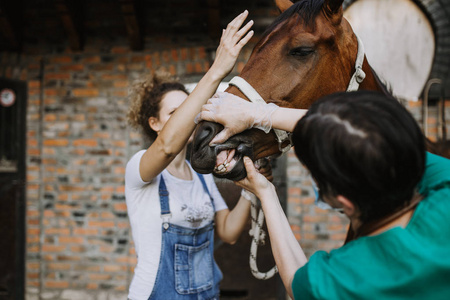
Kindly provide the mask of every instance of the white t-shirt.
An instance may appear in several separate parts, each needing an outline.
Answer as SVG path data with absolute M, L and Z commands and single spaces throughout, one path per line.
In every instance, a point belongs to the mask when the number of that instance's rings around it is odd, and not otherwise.
M 162 173 L 169 195 L 169 201 L 171 216 L 170 223 L 186 227 L 196 228 L 203 227 L 214 219 L 214 214 L 210 199 L 204 189 L 198 176 L 189 164 L 193 180 L 184 180 L 174 177 L 166 169 L 150 182 L 144 182 L 140 176 L 139 169 L 140 160 L 146 150 L 141 150 L 132 157 L 126 166 L 125 181 L 125 192 L 128 215 L 130 220 L 137 258 L 137 265 L 134 271 L 134 276 L 130 286 L 128 298 L 134 300 L 147 300 L 151 293 L 154 285 L 160 260 L 162 232 L 161 234 L 162 221 L 160 205 L 159 188 L 160 179 Z M 219 192 L 211 174 L 203 175 L 209 191 L 213 198 L 216 212 L 228 208 Z

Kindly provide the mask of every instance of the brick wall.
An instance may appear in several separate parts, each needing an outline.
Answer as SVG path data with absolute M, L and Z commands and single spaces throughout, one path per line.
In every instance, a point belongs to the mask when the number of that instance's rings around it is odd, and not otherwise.
M 134 53 L 125 46 L 113 48 L 108 54 L 93 50 L 80 54 L 64 53 L 45 55 L 19 55 L 7 53 L 1 53 L 0 77 L 24 80 L 28 85 L 27 140 L 26 275 L 27 299 L 78 299 L 125 299 L 128 287 L 136 260 L 134 253 L 124 197 L 124 176 L 125 166 L 130 156 L 143 147 L 141 136 L 128 128 L 125 117 L 128 106 L 127 98 L 129 85 L 136 79 L 158 68 L 166 69 L 186 82 L 198 80 L 210 66 L 210 58 L 204 47 L 180 48 Z M 237 74 L 250 54 L 250 48 L 243 53 L 234 73 Z

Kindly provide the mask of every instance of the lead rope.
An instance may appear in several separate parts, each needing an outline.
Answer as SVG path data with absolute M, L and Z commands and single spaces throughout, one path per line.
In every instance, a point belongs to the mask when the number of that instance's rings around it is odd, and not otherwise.
M 265 240 L 266 234 L 262 228 L 264 223 L 264 213 L 262 209 L 259 209 L 259 213 L 257 217 L 257 212 L 258 208 L 256 195 L 255 197 L 251 197 L 251 214 L 252 226 L 249 234 L 252 238 L 251 246 L 250 251 L 250 259 L 249 259 L 251 271 L 254 277 L 261 280 L 265 280 L 270 278 L 274 276 L 278 271 L 277 267 L 276 265 L 266 272 L 260 272 L 257 266 L 257 252 L 258 246 L 261 246 L 265 244 Z

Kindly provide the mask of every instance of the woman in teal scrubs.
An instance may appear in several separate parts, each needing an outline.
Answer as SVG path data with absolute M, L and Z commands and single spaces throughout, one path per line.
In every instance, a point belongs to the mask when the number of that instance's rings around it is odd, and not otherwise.
M 278 200 L 274 186 L 256 171 L 250 159 L 245 158 L 247 178 L 237 183 L 260 197 L 265 214 L 273 252 L 281 277 L 290 296 L 297 299 L 450 299 L 450 160 L 425 151 L 425 143 L 421 130 L 409 112 L 395 100 L 375 92 L 335 93 L 314 103 L 306 114 L 297 124 L 294 117 L 290 123 L 296 123 L 293 133 L 294 150 L 298 158 L 309 171 L 317 187 L 318 198 L 333 208 L 340 209 L 350 220 L 350 235 L 343 246 L 330 252 L 318 251 L 308 260 L 293 233 Z M 227 130 L 236 131 L 230 115 L 217 116 L 206 107 L 207 114 L 203 114 L 203 119 L 215 117 L 215 121 L 227 120 L 224 124 Z M 274 128 L 280 127 L 279 112 L 275 111 L 270 122 Z M 215 109 L 223 112 L 227 104 L 216 100 Z M 284 116 L 283 124 L 289 123 Z M 250 112 L 248 118 L 254 118 Z M 250 106 L 247 101 L 243 106 Z

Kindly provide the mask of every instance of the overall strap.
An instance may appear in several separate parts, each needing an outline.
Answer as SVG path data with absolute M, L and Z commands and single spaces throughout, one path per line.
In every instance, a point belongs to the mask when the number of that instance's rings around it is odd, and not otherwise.
M 161 217 L 163 220 L 163 225 L 166 230 L 168 227 L 168 223 L 171 216 L 170 208 L 169 203 L 169 193 L 166 186 L 163 175 L 161 174 L 159 186 L 160 205 L 161 207 Z
M 205 191 L 208 195 L 211 201 L 214 212 L 215 212 L 215 209 L 214 200 L 211 195 L 209 191 L 204 178 L 202 174 L 198 173 L 197 172 L 198 177 L 199 177 L 203 187 Z

